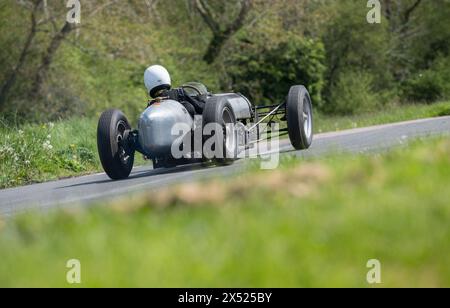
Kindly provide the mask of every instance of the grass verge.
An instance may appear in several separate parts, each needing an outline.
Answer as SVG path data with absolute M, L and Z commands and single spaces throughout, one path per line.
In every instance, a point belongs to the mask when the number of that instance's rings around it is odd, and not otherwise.
M 424 142 L 417 142 L 407 148 L 376 156 L 331 157 L 323 161 L 299 161 L 293 158 L 284 160 L 282 169 L 271 171 L 252 171 L 225 182 L 218 180 L 179 186 L 118 201 L 114 203 L 75 212 L 57 212 L 46 215 L 25 215 L 0 224 L 0 286 L 66 286 L 66 261 L 75 258 L 82 263 L 82 287 L 128 286 L 172 287 L 369 287 L 366 279 L 368 259 L 378 259 L 381 263 L 382 287 L 450 287 L 449 245 L 450 231 L 450 189 L 450 139 Z
M 316 133 L 345 130 L 354 128 L 385 124 L 419 119 L 446 116 L 450 116 L 450 102 L 442 102 L 430 105 L 420 104 L 413 105 L 387 106 L 382 110 L 376 112 L 366 113 L 350 116 L 324 116 L 318 113 L 315 118 L 315 126 Z
M 51 123 L 40 125 L 29 125 L 13 128 L 3 126 L 0 130 L 1 137 L 0 142 L 0 188 L 5 188 L 38 182 L 87 173 L 99 170 L 99 162 L 96 147 L 96 138 L 95 121 L 88 119 L 71 119 L 73 120 L 62 121 L 55 124 Z

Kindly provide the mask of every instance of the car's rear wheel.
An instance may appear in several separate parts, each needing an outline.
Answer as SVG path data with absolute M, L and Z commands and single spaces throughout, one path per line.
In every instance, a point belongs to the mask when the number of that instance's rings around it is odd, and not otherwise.
M 237 135 L 236 126 L 236 118 L 232 106 L 226 99 L 220 97 L 216 97 L 209 100 L 206 105 L 203 114 L 203 125 L 212 124 L 216 126 L 216 131 L 209 133 L 208 129 L 204 130 L 204 141 L 210 140 L 210 138 L 214 138 L 214 140 L 218 141 L 222 140 L 222 144 L 215 143 L 209 150 L 207 146 L 207 151 L 211 150 L 215 155 L 209 154 L 207 158 L 212 158 L 217 163 L 223 165 L 228 165 L 233 163 L 237 159 L 238 155 Z M 216 133 L 222 133 L 223 138 L 217 138 Z
M 286 113 L 289 137 L 293 146 L 297 150 L 303 150 L 307 149 L 312 145 L 313 139 L 313 112 L 311 99 L 307 89 L 303 86 L 295 86 L 290 89 L 286 104 Z
M 103 113 L 100 118 L 97 131 L 97 141 L 100 160 L 107 175 L 114 180 L 119 180 L 128 178 L 133 167 L 134 161 L 135 151 L 131 149 L 128 143 L 128 137 L 131 131 L 131 127 L 125 115 L 119 110 L 112 109 Z

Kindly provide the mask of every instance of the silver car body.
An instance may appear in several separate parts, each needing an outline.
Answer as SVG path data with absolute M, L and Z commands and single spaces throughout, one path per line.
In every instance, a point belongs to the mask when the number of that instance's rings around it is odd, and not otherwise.
M 180 135 L 172 134 L 172 128 L 177 124 L 181 123 L 189 126 L 193 131 L 195 124 L 193 118 L 182 104 L 174 100 L 167 99 L 157 103 L 153 104 L 149 107 L 141 114 L 138 125 L 139 137 L 139 143 L 142 150 L 149 158 L 159 158 L 171 155 L 172 146 L 178 146 L 174 143 L 177 141 L 181 144 L 181 140 Z M 232 93 L 234 94 L 223 94 L 213 95 L 216 97 L 226 97 L 233 109 L 237 121 L 252 118 L 252 109 L 251 104 L 248 99 L 241 95 Z
M 160 103 L 153 104 L 149 107 L 141 114 L 138 125 L 139 135 L 139 142 L 141 147 L 145 154 L 152 158 L 165 156 L 171 153 L 172 144 L 180 137 L 172 134 L 172 129 L 176 124 L 183 123 L 191 127 L 193 126 L 193 120 L 185 107 L 178 102 L 173 100 L 165 100 Z

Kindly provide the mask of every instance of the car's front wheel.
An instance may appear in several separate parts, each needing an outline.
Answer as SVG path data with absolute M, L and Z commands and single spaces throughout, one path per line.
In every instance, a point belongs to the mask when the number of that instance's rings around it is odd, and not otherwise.
M 290 89 L 286 104 L 286 113 L 289 136 L 293 147 L 297 150 L 304 150 L 311 147 L 313 140 L 313 112 L 311 99 L 307 89 L 303 86 L 295 86 Z
M 129 147 L 128 142 L 128 137 L 131 131 L 131 127 L 125 115 L 119 110 L 112 109 L 103 113 L 100 118 L 97 131 L 97 141 L 100 160 L 107 175 L 114 180 L 119 180 L 128 178 L 133 167 L 135 154 L 134 150 Z

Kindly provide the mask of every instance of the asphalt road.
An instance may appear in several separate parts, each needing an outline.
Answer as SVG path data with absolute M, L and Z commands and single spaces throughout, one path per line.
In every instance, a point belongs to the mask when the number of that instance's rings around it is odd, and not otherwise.
M 180 167 L 168 170 L 153 170 L 151 166 L 138 167 L 134 169 L 129 179 L 116 182 L 109 180 L 105 174 L 98 174 L 74 178 L 4 190 L 0 190 L 0 216 L 9 216 L 31 210 L 38 211 L 45 211 L 51 209 L 91 203 L 98 200 L 108 199 L 138 191 L 146 191 L 178 183 L 187 182 L 214 177 L 231 175 L 245 168 L 246 160 L 242 160 L 231 166 L 205 168 L 198 165 Z M 413 139 L 441 135 L 450 135 L 450 116 L 441 118 L 429 119 L 356 129 L 339 132 L 316 135 L 313 145 L 309 150 L 301 152 L 295 151 L 285 139 L 280 143 L 280 151 L 285 155 L 294 155 L 302 157 L 318 156 L 336 152 L 353 153 L 366 153 L 376 151 L 381 151 L 404 144 Z

